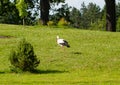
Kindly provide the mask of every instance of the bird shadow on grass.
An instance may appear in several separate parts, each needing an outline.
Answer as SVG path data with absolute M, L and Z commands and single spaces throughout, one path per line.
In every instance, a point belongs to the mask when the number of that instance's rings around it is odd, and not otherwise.
M 72 54 L 79 55 L 83 54 L 80 52 L 72 52 Z
M 53 70 L 35 70 L 31 73 L 38 74 L 54 74 L 63 73 L 67 73 L 69 71 L 65 71 Z

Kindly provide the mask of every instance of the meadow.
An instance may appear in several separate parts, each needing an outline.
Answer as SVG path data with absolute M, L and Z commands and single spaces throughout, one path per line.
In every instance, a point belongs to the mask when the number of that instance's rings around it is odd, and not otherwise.
M 65 28 L 50 27 L 42 26 L 28 26 L 14 25 L 0 24 L 0 85 L 120 85 L 120 33 L 118 32 L 95 31 L 87 30 L 74 29 L 65 27 Z M 24 38 L 33 45 L 35 54 L 37 55 L 38 59 L 40 59 L 40 63 L 38 67 L 37 68 L 38 71 L 35 73 L 31 73 L 27 72 L 23 73 L 11 73 L 10 70 L 9 65 L 10 67 L 9 57 L 10 51 L 16 47 L 18 43 L 22 38 Z M 62 48 L 56 44 L 56 36 L 58 35 L 62 38 L 67 39 L 71 46 L 70 48 Z

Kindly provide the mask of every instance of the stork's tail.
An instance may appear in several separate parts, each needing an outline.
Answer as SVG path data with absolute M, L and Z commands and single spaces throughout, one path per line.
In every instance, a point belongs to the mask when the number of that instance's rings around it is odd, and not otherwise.
M 68 48 L 70 48 L 70 45 L 67 45 Z

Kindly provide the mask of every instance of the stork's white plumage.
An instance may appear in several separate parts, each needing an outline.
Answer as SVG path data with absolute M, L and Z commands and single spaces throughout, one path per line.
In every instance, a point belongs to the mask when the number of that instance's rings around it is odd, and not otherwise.
M 58 38 L 60 37 L 58 35 L 57 38 L 57 44 L 61 46 L 61 47 L 65 46 L 69 48 L 70 46 L 66 40 Z

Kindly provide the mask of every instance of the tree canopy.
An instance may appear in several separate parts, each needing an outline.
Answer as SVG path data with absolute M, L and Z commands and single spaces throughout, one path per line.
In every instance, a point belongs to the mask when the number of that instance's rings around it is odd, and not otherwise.
M 67 3 L 66 5 L 65 0 L 11 0 L 0 0 L 0 23 L 15 24 L 22 24 L 23 20 L 22 20 L 24 17 L 25 24 L 28 25 L 33 25 L 38 24 L 38 17 L 41 20 L 43 25 L 47 25 L 49 23 L 50 25 L 49 21 L 55 23 L 54 25 L 57 25 L 59 21 L 63 19 L 64 21 L 65 19 L 66 23 L 70 23 L 68 25 L 76 28 L 85 29 L 96 29 L 96 26 L 98 30 L 106 30 L 108 29 L 104 27 L 106 26 L 110 26 L 106 24 L 106 25 L 104 24 L 107 19 L 108 21 L 107 15 L 106 17 L 106 12 L 108 16 L 108 10 L 113 8 L 114 7 L 115 3 L 114 5 L 115 0 L 105 0 L 106 4 L 106 6 L 105 7 L 101 9 L 99 6 L 92 2 L 87 5 L 83 2 L 80 9 L 74 8 L 76 7 L 70 7 Z M 115 13 L 117 14 L 113 16 L 116 16 L 114 20 L 118 20 L 113 24 L 119 23 L 120 13 L 119 8 L 120 10 L 120 3 L 119 3 L 115 5 L 116 12 L 112 10 L 111 9 L 109 13 Z M 57 5 L 60 3 L 64 3 L 58 8 L 56 8 L 56 4 Z M 114 27 L 111 28 L 110 27 L 111 31 L 113 31 L 112 28 L 114 28 L 115 31 L 115 24 Z M 118 30 L 118 26 L 117 24 L 117 28 Z M 110 8 L 111 6 L 112 8 Z M 52 14 L 51 12 L 52 10 Z

